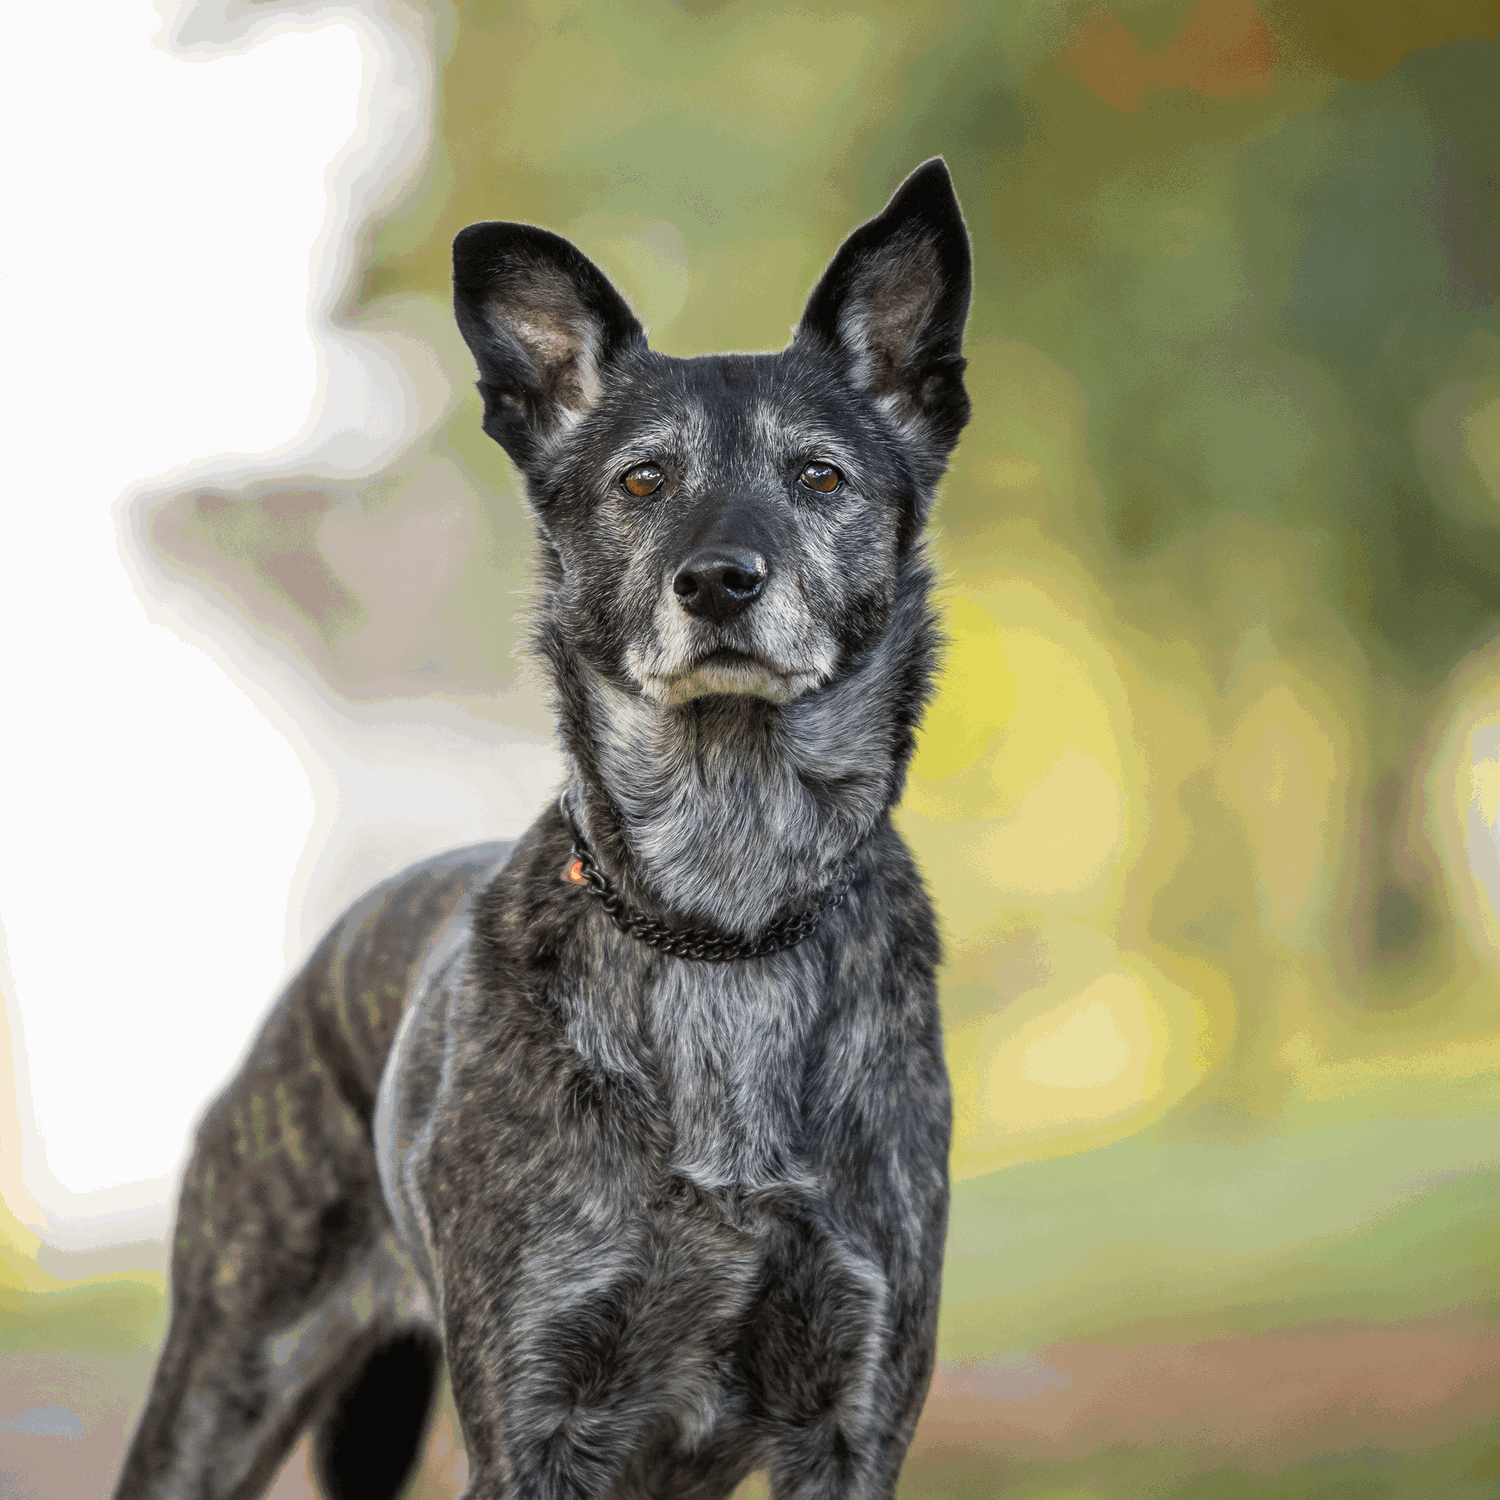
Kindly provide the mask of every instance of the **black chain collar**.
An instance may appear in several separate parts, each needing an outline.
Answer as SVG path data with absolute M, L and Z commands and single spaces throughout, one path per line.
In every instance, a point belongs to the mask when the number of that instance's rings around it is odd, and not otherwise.
M 708 962 L 722 962 L 764 956 L 797 946 L 816 930 L 825 916 L 842 903 L 853 880 L 852 866 L 815 907 L 772 921 L 754 942 L 707 928 L 676 928 L 663 921 L 631 910 L 607 874 L 598 865 L 571 812 L 565 790 L 558 803 L 573 836 L 570 865 L 565 877 L 583 885 L 596 897 L 615 926 L 624 933 L 673 956 Z

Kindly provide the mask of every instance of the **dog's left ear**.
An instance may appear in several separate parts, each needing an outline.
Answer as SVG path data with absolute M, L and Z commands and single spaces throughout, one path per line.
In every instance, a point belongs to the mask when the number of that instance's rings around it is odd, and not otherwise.
M 523 469 L 595 403 L 604 369 L 625 350 L 645 340 L 644 330 L 607 277 L 570 242 L 548 231 L 519 223 L 492 222 L 470 225 L 457 235 L 453 248 L 455 312 L 459 327 L 477 362 L 485 407 L 484 428 Z
M 794 344 L 818 343 L 845 358 L 853 382 L 909 430 L 913 427 L 939 445 L 946 456 L 969 417 L 970 405 L 963 383 L 962 338 L 970 299 L 972 274 L 969 239 L 945 162 L 935 157 L 914 170 L 881 213 L 855 230 L 841 247 L 811 295 L 794 337 Z

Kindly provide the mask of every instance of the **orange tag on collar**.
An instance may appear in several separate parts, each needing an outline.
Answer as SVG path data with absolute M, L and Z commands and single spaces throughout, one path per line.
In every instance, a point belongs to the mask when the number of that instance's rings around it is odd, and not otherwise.
M 565 879 L 575 883 L 584 883 L 583 863 L 581 859 L 575 859 L 568 866 L 565 873 Z

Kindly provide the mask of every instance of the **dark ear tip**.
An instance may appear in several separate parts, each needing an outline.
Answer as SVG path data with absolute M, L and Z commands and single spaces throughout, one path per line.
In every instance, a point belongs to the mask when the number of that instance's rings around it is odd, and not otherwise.
M 907 183 L 912 183 L 919 180 L 936 182 L 941 181 L 951 185 L 951 177 L 944 157 L 938 154 L 918 165 L 908 176 Z
M 919 208 L 934 216 L 961 219 L 961 211 L 949 171 L 943 157 L 936 156 L 921 164 L 910 173 L 893 195 L 890 206 L 911 210 Z
M 452 249 L 454 281 L 460 284 L 472 280 L 493 262 L 507 237 L 505 231 L 518 227 L 498 220 L 469 224 L 455 236 Z
M 453 242 L 453 269 L 455 282 L 461 286 L 488 280 L 506 257 L 519 249 L 531 257 L 567 264 L 582 259 L 578 251 L 565 240 L 551 232 L 529 224 L 507 221 L 484 221 L 472 224 L 459 231 Z
M 459 231 L 452 242 L 455 255 L 471 247 L 478 241 L 486 237 L 490 231 L 502 227 L 500 221 L 484 221 L 470 224 Z

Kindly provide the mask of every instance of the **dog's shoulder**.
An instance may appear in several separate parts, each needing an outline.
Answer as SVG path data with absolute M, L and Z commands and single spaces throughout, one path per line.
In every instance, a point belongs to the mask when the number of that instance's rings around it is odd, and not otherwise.
M 943 1052 L 937 973 L 942 954 L 936 918 L 920 872 L 903 838 L 888 820 L 866 846 L 866 876 L 853 884 L 829 935 L 830 980 L 820 1024 L 810 1038 L 803 1080 L 802 1117 L 815 1156 L 834 1141 L 886 1145 L 898 1139 L 935 1161 L 946 1156 L 951 1105 Z
M 640 1050 L 640 998 L 652 951 L 621 937 L 584 886 L 568 878 L 573 834 L 555 803 L 520 838 L 507 862 L 475 897 L 461 993 L 448 1013 L 458 1057 L 473 1062 L 472 1088 L 539 1102 L 549 1088 L 569 1094 L 603 1080 L 586 1036 L 596 1026 L 612 1038 L 615 1051 L 629 1038 L 631 1052 Z M 639 1067 L 616 1070 L 639 1074 Z
M 198 1131 L 200 1143 L 221 1133 L 248 1104 L 299 1078 L 327 1079 L 353 1118 L 369 1120 L 383 1068 L 402 1015 L 417 989 L 429 949 L 452 917 L 474 899 L 509 855 L 511 844 L 492 842 L 456 849 L 429 857 L 378 883 L 344 910 L 288 980 L 226 1092 L 210 1109 Z
M 536 996 L 559 967 L 564 950 L 581 917 L 579 887 L 565 878 L 572 851 L 572 835 L 557 805 L 550 805 L 516 843 L 507 860 L 476 896 L 473 918 L 474 946 L 470 974 L 481 990 L 497 996 L 516 991 Z
M 468 907 L 504 867 L 513 846 L 496 842 L 463 847 L 428 857 L 380 883 L 353 904 L 335 924 L 300 977 L 325 1025 L 335 1027 L 366 1075 L 365 1083 L 373 1092 L 402 1013 L 417 988 L 430 948 L 455 915 Z
M 426 857 L 373 886 L 342 913 L 316 950 L 315 959 L 346 988 L 376 979 L 385 980 L 392 963 L 410 968 L 418 964 L 435 931 L 461 906 L 473 901 L 503 869 L 515 845 L 497 841 L 461 847 Z

